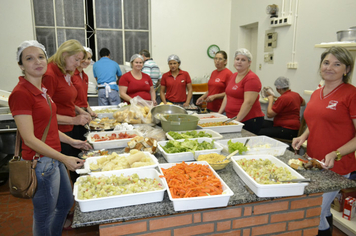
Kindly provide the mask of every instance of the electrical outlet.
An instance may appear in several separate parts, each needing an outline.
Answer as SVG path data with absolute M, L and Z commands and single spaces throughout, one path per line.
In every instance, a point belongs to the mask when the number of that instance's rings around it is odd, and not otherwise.
M 298 67 L 298 63 L 296 62 L 288 62 L 287 64 L 287 68 L 290 69 L 297 69 Z
M 284 16 L 286 17 L 272 18 L 270 20 L 270 25 L 271 27 L 275 27 L 288 26 L 292 24 L 292 16 Z

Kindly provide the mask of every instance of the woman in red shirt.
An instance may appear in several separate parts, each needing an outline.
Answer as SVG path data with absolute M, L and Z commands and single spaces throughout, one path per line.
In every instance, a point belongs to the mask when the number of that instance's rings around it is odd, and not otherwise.
M 24 75 L 19 77 L 19 82 L 13 90 L 9 98 L 9 105 L 10 109 L 22 138 L 22 158 L 25 160 L 32 160 L 36 152 L 41 156 L 36 167 L 37 187 L 36 192 L 32 200 L 34 208 L 33 227 L 33 235 L 61 235 L 66 216 L 73 204 L 72 188 L 68 176 L 66 168 L 73 171 L 83 166 L 84 161 L 73 156 L 67 156 L 61 153 L 61 147 L 60 142 L 66 143 L 76 148 L 90 149 L 90 145 L 83 141 L 72 139 L 58 130 L 56 112 L 57 106 L 47 94 L 47 90 L 42 83 L 42 77 L 47 69 L 47 57 L 45 49 L 43 45 L 34 40 L 30 41 L 25 41 L 18 47 L 17 54 L 17 58 L 18 64 Z M 43 133 L 51 118 L 48 133 L 44 142 L 41 141 Z M 52 104 L 50 109 L 49 102 Z
M 156 98 L 155 90 L 153 85 L 152 80 L 149 75 L 141 72 L 143 65 L 144 60 L 142 56 L 138 54 L 134 54 L 130 60 L 132 70 L 122 75 L 119 81 L 119 89 L 120 97 L 127 102 L 130 102 L 131 99 L 138 96 L 145 100 L 152 101 L 153 105 L 157 105 Z
M 188 107 L 190 103 L 192 96 L 192 88 L 191 79 L 189 73 L 180 69 L 181 62 L 178 56 L 173 54 L 168 57 L 168 63 L 170 71 L 162 75 L 161 81 L 160 96 L 163 103 L 165 104 L 168 102 L 178 105 L 183 105 L 184 107 Z M 188 90 L 188 96 L 187 93 L 187 88 Z
M 234 66 L 237 72 L 233 74 L 229 80 L 228 85 L 225 91 L 226 94 L 222 103 L 219 113 L 226 112 L 227 117 L 232 118 L 236 116 L 235 120 L 244 123 L 244 129 L 257 135 L 263 124 L 264 117 L 259 100 L 259 93 L 262 86 L 259 77 L 254 73 L 250 69 L 252 59 L 252 55 L 246 48 L 241 48 L 236 51 L 235 54 Z
M 208 90 L 205 94 L 198 98 L 196 104 L 199 105 L 206 101 L 207 103 L 207 108 L 212 111 L 218 112 L 221 106 L 223 99 L 225 95 L 225 90 L 227 86 L 230 77 L 233 73 L 226 67 L 227 63 L 227 55 L 225 51 L 218 51 L 215 55 L 214 62 L 217 69 L 213 71 L 209 80 L 208 85 Z

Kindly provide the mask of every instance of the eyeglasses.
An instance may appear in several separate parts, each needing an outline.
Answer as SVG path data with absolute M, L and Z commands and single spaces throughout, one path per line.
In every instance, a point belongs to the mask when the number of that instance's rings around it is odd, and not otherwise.
M 215 61 L 222 61 L 226 59 L 223 58 L 214 58 Z

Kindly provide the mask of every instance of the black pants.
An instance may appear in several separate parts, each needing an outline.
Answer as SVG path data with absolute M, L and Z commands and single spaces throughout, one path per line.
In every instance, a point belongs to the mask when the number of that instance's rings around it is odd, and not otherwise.
M 258 134 L 259 135 L 265 135 L 274 138 L 286 139 L 291 140 L 296 137 L 297 137 L 298 133 L 299 130 L 293 130 L 282 127 L 274 127 L 273 125 L 273 121 L 265 120 L 262 128 Z
M 247 120 L 241 123 L 244 123 L 243 129 L 244 129 L 252 133 L 257 135 L 259 132 L 263 124 L 264 118 L 265 117 L 258 117 L 254 118 Z

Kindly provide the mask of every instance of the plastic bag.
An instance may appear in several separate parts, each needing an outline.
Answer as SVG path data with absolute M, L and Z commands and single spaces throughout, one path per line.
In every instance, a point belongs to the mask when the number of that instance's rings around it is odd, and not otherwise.
M 142 125 L 135 125 L 135 130 L 139 131 L 142 135 L 143 137 L 152 138 L 158 141 L 162 141 L 166 140 L 166 136 L 165 133 L 162 128 L 158 127 L 153 127 L 149 125 L 145 124 L 140 124 Z
M 143 99 L 139 96 L 137 96 L 130 100 L 130 105 L 131 103 L 130 109 L 131 113 L 129 113 L 128 122 L 132 124 L 137 124 L 141 123 L 148 124 L 152 123 L 152 119 L 151 110 L 153 106 L 154 106 L 152 101 L 147 101 Z

